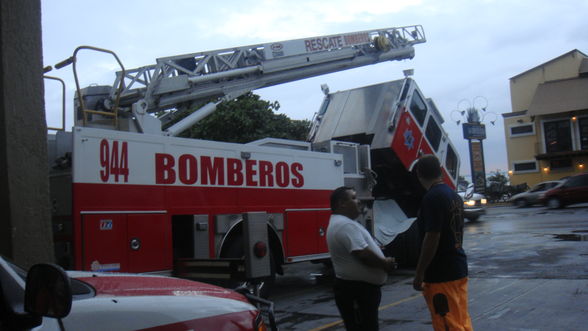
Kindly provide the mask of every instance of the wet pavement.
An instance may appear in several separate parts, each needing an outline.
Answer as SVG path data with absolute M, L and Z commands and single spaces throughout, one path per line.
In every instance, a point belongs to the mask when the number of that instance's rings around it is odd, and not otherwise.
M 588 330 L 588 204 L 559 210 L 549 210 L 542 207 L 523 208 L 501 207 L 488 208 L 488 213 L 476 222 L 466 224 L 464 246 L 468 255 L 470 272 L 469 291 L 470 312 L 475 330 Z M 331 292 L 332 278 L 329 274 L 329 269 L 319 264 L 301 263 L 285 266 L 286 275 L 278 277 L 271 299 L 275 302 L 276 317 L 280 330 L 344 330 Z M 420 294 L 412 289 L 412 270 L 398 270 L 382 289 L 383 293 L 380 310 L 380 330 L 432 330 L 429 313 Z

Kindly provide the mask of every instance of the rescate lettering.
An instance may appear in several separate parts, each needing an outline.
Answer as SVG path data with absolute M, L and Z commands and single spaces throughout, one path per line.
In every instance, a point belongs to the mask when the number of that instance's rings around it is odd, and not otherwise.
M 336 48 L 340 48 L 344 46 L 343 40 L 342 36 L 333 36 L 331 37 L 327 37 L 311 39 L 305 40 L 305 47 L 307 52 L 313 52 L 332 49 Z

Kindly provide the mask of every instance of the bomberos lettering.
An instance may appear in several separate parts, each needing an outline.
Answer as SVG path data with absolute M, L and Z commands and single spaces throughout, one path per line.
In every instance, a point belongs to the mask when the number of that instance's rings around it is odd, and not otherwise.
M 275 162 L 264 160 L 243 160 L 235 158 L 230 158 L 206 156 L 200 156 L 189 154 L 183 154 L 178 157 L 165 153 L 155 153 L 155 174 L 156 184 L 210 185 L 229 186 L 264 187 L 277 187 L 281 188 L 290 187 L 300 188 L 304 185 L 303 166 L 300 162 L 287 163 L 283 161 Z

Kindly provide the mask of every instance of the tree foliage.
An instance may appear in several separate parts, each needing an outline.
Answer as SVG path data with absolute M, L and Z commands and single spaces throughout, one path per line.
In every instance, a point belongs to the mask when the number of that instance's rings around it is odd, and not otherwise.
M 491 174 L 488 178 L 488 182 L 491 184 L 506 186 L 508 182 L 508 178 L 502 173 L 499 171 L 494 171 L 496 172 L 491 172 Z
M 276 114 L 280 106 L 277 101 L 271 102 L 263 100 L 256 94 L 250 92 L 234 100 L 221 103 L 213 113 L 179 135 L 184 137 L 229 142 L 244 143 L 268 137 L 297 140 L 305 140 L 310 127 L 310 120 L 293 120 L 283 114 Z
M 487 179 L 487 183 L 486 194 L 490 201 L 499 201 L 503 196 L 509 192 L 508 178 L 503 174 L 499 171 L 491 172 L 491 175 Z

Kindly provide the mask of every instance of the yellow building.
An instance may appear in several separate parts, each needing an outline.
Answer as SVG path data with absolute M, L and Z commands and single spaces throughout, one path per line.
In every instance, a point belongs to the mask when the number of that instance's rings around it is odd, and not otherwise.
M 510 78 L 510 85 L 512 112 L 503 114 L 510 180 L 512 185 L 526 183 L 531 186 L 542 181 L 560 179 L 567 176 L 588 171 L 588 56 L 576 49 Z

